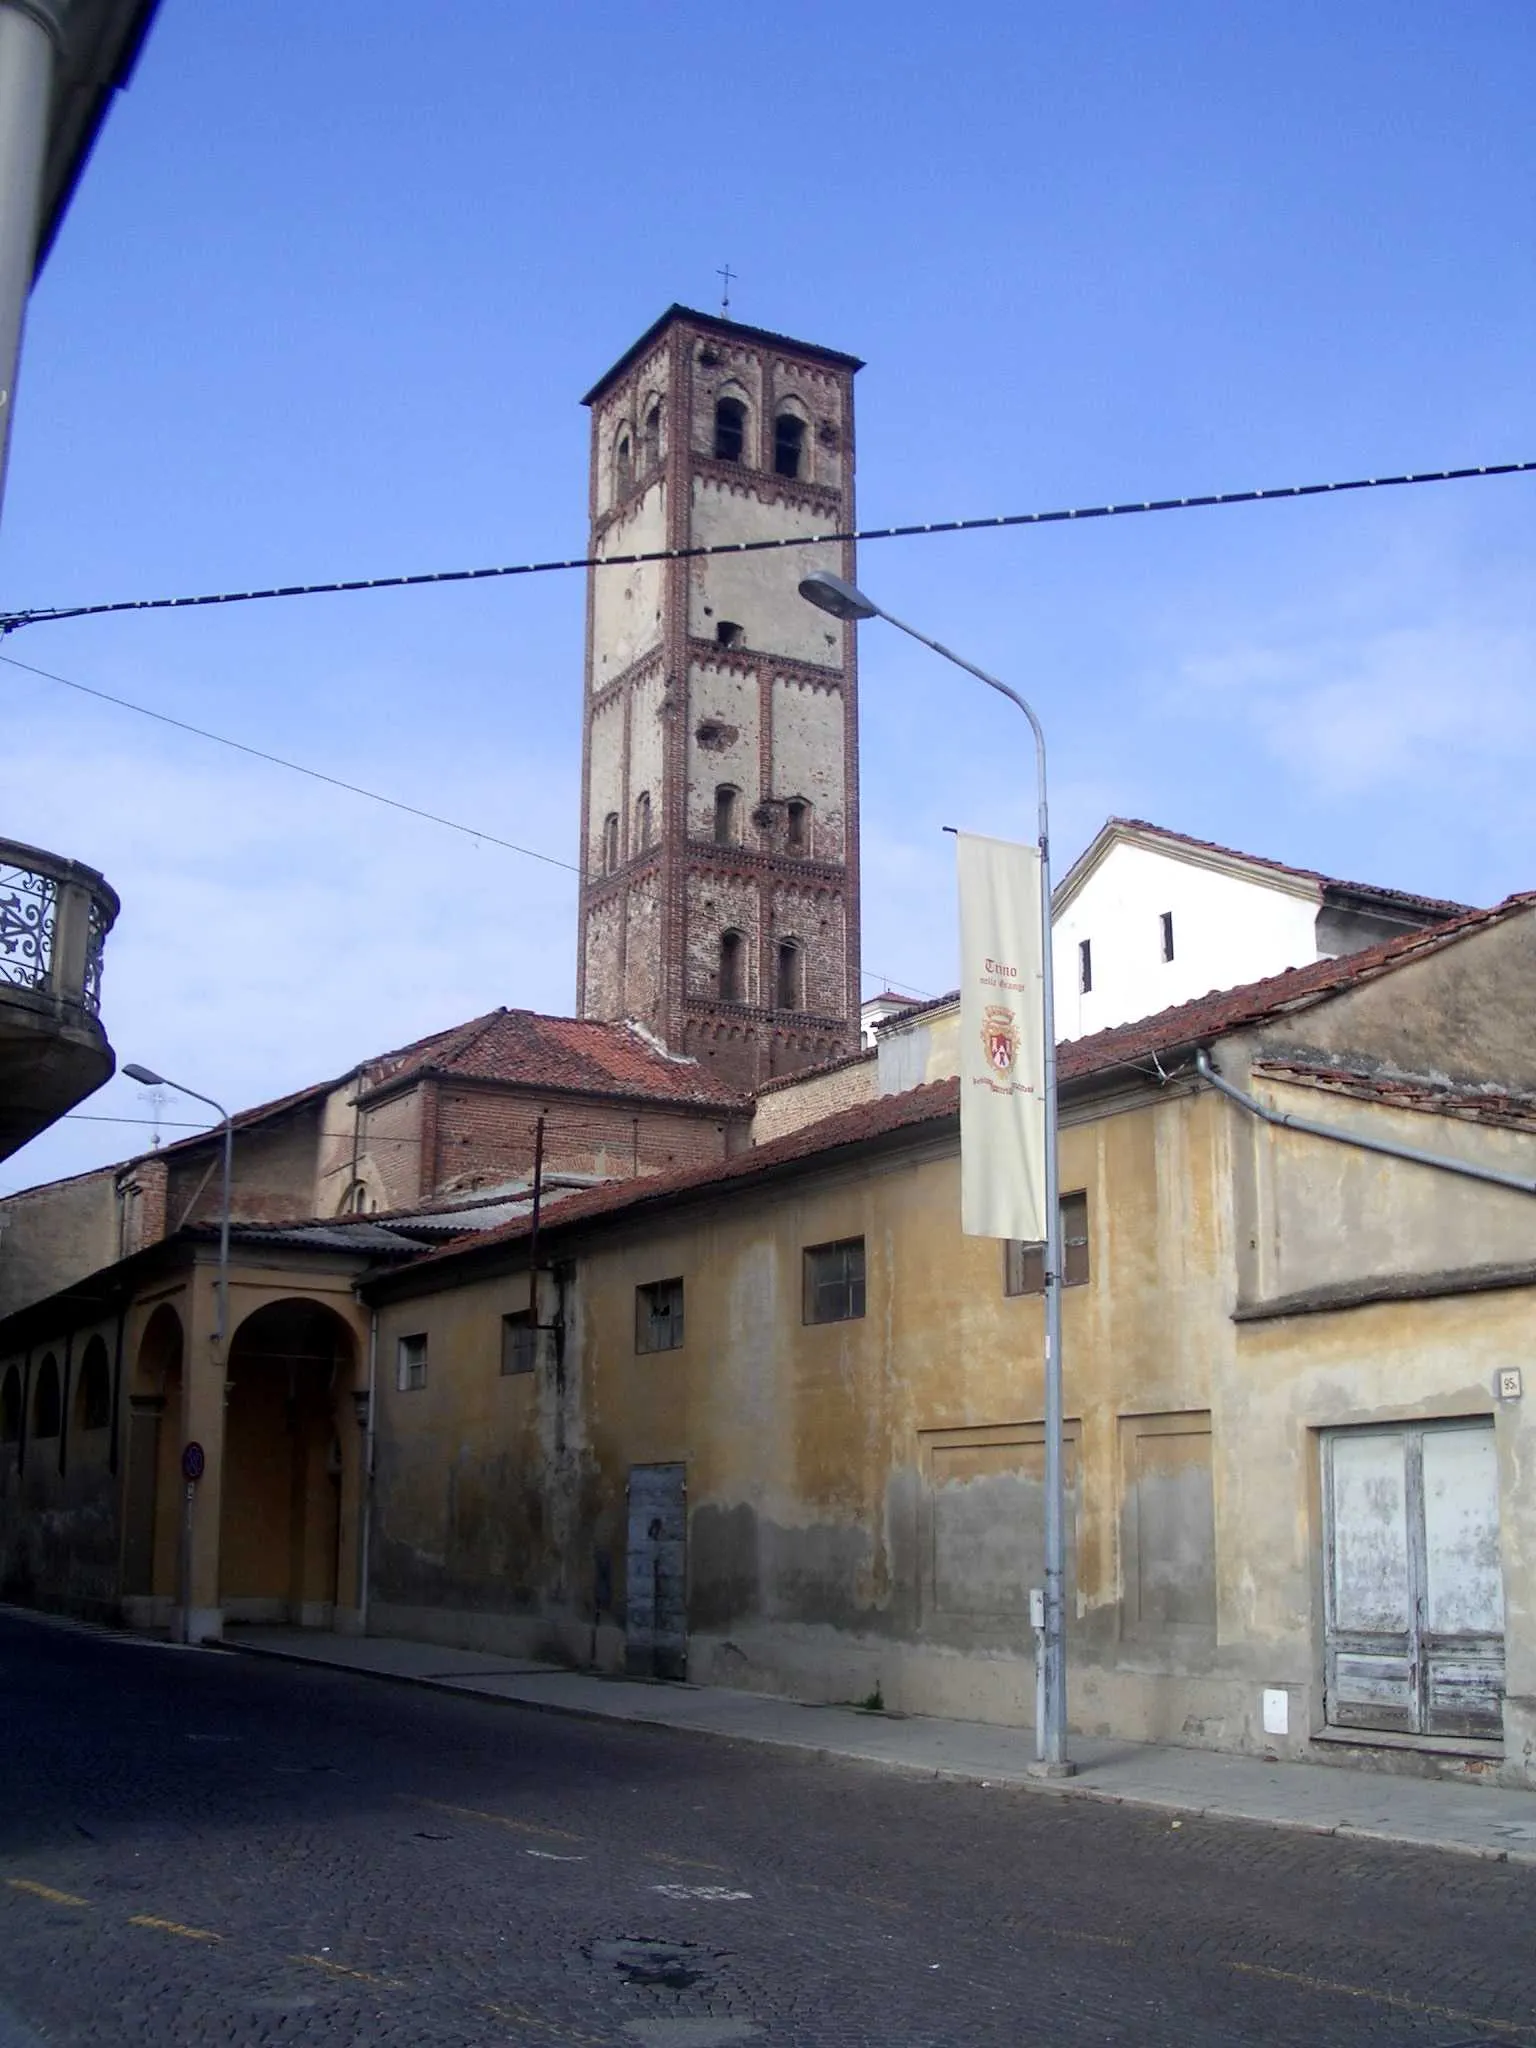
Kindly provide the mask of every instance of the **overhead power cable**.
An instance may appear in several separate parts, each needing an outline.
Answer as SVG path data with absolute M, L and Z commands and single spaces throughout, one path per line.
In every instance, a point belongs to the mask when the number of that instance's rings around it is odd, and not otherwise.
M 1312 497 L 1536 472 L 1536 461 L 1519 461 L 1347 480 L 1102 504 L 1093 506 L 778 537 L 730 543 L 308 583 L 172 597 L 110 601 L 0 613 L 0 636 L 29 625 L 119 613 L 196 608 L 326 594 L 340 594 L 480 581 L 603 567 L 626 567 L 707 557 L 1042 525 Z
M 0 652 L 0 662 L 72 690 L 308 778 L 485 843 L 579 875 L 579 866 L 458 821 L 181 719 Z M 928 992 L 872 969 L 863 969 L 862 979 L 879 981 L 886 987 L 927 996 Z

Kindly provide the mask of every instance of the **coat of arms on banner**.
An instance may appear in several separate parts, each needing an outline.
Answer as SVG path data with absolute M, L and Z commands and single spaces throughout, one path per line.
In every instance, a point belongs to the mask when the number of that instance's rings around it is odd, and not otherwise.
M 983 1015 L 981 1036 L 988 1067 L 999 1076 L 1010 1076 L 1017 1058 L 1020 1041 L 1019 1025 L 1012 1009 L 1004 1005 L 991 1005 L 986 1008 Z

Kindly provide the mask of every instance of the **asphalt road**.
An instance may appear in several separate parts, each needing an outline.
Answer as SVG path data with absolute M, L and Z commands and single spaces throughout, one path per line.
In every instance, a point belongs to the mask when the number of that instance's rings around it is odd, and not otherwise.
M 677 1732 L 575 1719 L 318 1670 L 136 1642 L 0 1616 L 0 2048 L 63 2044 L 503 2044 L 553 2048 L 700 2048 L 757 2040 L 767 2048 L 1114 2043 L 1226 2048 L 1252 2043 L 1536 2044 L 1536 1871 L 1464 1858 L 928 1780 Z

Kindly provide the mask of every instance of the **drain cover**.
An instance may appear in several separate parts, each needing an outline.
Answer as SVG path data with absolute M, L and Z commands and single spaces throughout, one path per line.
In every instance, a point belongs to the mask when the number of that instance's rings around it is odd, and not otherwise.
M 594 1963 L 612 1966 L 627 1982 L 676 1991 L 688 1990 L 712 1974 L 718 1958 L 698 1944 L 641 1937 L 627 1937 L 594 1942 L 586 1952 Z

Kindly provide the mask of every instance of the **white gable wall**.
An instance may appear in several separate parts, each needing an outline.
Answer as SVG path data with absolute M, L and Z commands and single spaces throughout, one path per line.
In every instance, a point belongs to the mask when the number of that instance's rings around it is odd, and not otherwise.
M 1183 855 L 1123 842 L 1114 844 L 1054 921 L 1057 1038 L 1074 1039 L 1186 1002 L 1215 989 L 1226 989 L 1317 960 L 1315 887 L 1243 876 Z M 1092 947 L 1092 990 L 1081 993 L 1079 944 L 1087 939 Z M 1161 916 L 1173 913 L 1174 959 L 1163 961 Z

